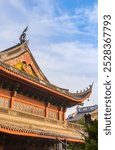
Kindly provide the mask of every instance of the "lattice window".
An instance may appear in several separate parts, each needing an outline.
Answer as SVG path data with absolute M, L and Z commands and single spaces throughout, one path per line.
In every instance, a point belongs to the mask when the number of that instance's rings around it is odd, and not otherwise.
M 44 116 L 45 112 L 43 108 L 38 108 L 38 115 L 40 115 Z
M 18 104 L 19 106 L 18 102 L 15 101 L 14 104 L 14 109 L 18 109 L 19 108 Z
M 4 98 L 2 97 L 0 97 L 0 107 L 4 107 Z
M 9 108 L 10 106 L 10 100 L 9 99 L 5 99 L 5 108 Z
M 5 97 L 0 97 L 0 107 L 2 107 L 9 108 L 10 106 L 10 99 L 4 98 Z
M 14 109 L 24 112 L 30 113 L 43 116 L 45 115 L 45 109 L 37 107 L 36 107 L 26 104 L 19 102 L 15 101 L 14 104 Z
M 32 113 L 38 115 L 44 116 L 45 114 L 45 110 L 42 108 L 37 107 L 33 107 L 32 109 Z
M 58 119 L 58 113 L 53 111 L 48 111 L 48 117 L 54 119 L 58 120 L 56 119 Z

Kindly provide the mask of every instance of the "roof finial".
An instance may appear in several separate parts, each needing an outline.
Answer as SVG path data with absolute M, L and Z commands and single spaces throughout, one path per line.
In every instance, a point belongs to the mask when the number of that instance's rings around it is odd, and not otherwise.
M 28 25 L 23 31 L 20 37 L 19 38 L 21 44 L 27 41 L 26 38 L 26 34 L 28 27 Z

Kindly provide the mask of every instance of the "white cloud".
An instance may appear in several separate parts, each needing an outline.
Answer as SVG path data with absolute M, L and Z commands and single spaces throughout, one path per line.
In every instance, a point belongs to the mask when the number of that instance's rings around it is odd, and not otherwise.
M 87 23 L 90 22 L 93 24 L 93 23 L 97 23 L 98 19 L 98 7 L 96 2 L 94 6 L 93 4 L 93 7 L 87 7 L 83 8 L 85 7 L 80 8 L 76 8 L 75 13 L 76 13 L 76 17 L 77 16 L 80 18 L 85 17 L 83 18 L 87 19 Z M 83 20 L 84 19 L 80 20 L 83 21 Z
M 96 3 L 93 8 L 91 10 L 87 11 L 87 13 L 85 14 L 87 14 L 90 21 L 94 23 L 97 23 L 98 19 L 98 13 L 97 15 L 98 11 L 98 7 Z
M 94 82 L 94 86 L 93 93 L 91 97 L 91 101 L 90 100 L 89 105 L 91 102 L 95 103 L 97 103 L 97 50 L 95 49 L 90 45 L 84 45 L 80 43 L 77 43 L 72 42 L 68 43 L 64 43 L 48 45 L 39 45 L 39 52 L 36 47 L 35 50 L 34 54 L 37 61 L 43 71 L 51 82 L 52 83 L 57 85 L 61 87 L 70 89 L 70 91 L 75 92 L 78 90 L 82 90 L 87 87 L 87 86 L 93 82 Z M 87 51 L 88 53 L 85 52 Z
M 93 82 L 94 82 L 93 91 L 93 92 L 90 98 L 90 101 L 85 103 L 87 105 L 93 104 L 97 103 L 97 49 L 95 48 L 90 44 L 85 44 L 75 41 L 74 42 L 70 42 L 52 43 L 43 45 L 39 45 L 39 49 L 38 51 L 36 46 L 34 50 L 35 50 L 34 55 L 38 63 L 42 69 L 45 74 L 51 82 L 52 83 L 59 86 L 63 88 L 68 88 L 71 92 L 75 92 L 78 90 L 82 90 L 87 87 L 87 86 Z M 76 107 L 70 109 L 66 112 L 71 113 L 76 110 L 75 109 Z
M 60 15 L 56 15 L 55 10 L 57 5 L 55 5 L 55 0 L 46 0 L 48 1 L 42 0 L 34 0 L 31 7 L 31 11 L 28 7 L 30 7 L 29 4 L 23 2 L 25 1 L 21 0 L 16 0 L 18 1 L 12 0 L 7 1 L 2 0 L 1 2 L 0 0 L 0 13 L 2 17 L 1 18 L 1 25 L 2 23 L 2 22 L 10 26 L 12 26 L 16 28 L 19 28 L 21 24 L 22 28 L 23 28 L 24 25 L 30 25 L 31 29 L 32 29 L 33 35 L 37 35 L 44 38 L 49 38 L 52 36 L 58 36 L 61 34 L 65 35 L 66 36 L 72 36 L 78 34 L 83 34 L 81 35 L 87 34 L 91 35 L 91 32 L 90 32 L 86 30 L 84 31 L 80 30 L 79 25 L 80 24 L 82 24 L 83 18 L 86 19 L 91 20 L 93 23 L 97 16 L 96 13 L 97 7 L 95 4 L 94 8 L 88 9 L 90 8 L 84 9 L 85 8 L 80 8 L 75 11 L 78 13 L 71 15 L 70 16 L 67 12 L 63 12 L 63 10 Z M 89 24 L 84 25 L 87 27 L 88 29 Z M 94 35 L 93 33 L 92 36 Z
M 75 10 L 75 13 L 70 15 L 67 11 L 65 12 L 56 4 L 56 0 L 33 0 L 30 5 L 27 0 L 1 0 L 0 3 L 0 20 L 1 18 L 0 27 L 1 32 L 0 37 L 1 41 L 0 42 L 0 48 L 3 49 L 7 48 L 10 46 L 12 46 L 18 42 L 18 39 L 23 29 L 29 24 L 28 36 L 30 40 L 30 44 L 29 45 L 32 52 L 38 63 L 43 70 L 43 71 L 51 82 L 62 87 L 67 88 L 74 91 L 78 89 L 79 90 L 85 88 L 87 85 L 92 83 L 93 81 L 97 83 L 97 49 L 93 44 L 88 44 L 87 41 L 82 41 L 85 36 L 87 37 L 86 40 L 91 38 L 92 39 L 96 37 L 94 33 L 96 29 L 97 23 L 97 5 L 91 8 L 80 8 Z M 93 99 L 97 100 L 97 96 L 93 93 Z M 60 12 L 57 16 L 56 10 Z M 94 90 L 96 94 L 97 93 L 96 87 Z

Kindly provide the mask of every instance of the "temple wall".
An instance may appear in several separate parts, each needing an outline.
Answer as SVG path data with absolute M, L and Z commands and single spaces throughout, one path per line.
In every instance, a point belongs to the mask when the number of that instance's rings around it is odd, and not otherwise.
M 60 108 L 51 104 L 47 102 L 47 103 L 39 101 L 39 100 L 32 99 L 28 97 L 24 96 L 20 94 L 15 93 L 17 92 L 12 92 L 5 89 L 0 88 L 0 107 L 8 108 L 18 111 L 26 113 L 30 113 L 34 115 L 39 115 L 41 116 L 50 118 L 56 120 L 64 121 L 65 117 L 65 113 L 63 109 L 63 108 L 60 107 Z

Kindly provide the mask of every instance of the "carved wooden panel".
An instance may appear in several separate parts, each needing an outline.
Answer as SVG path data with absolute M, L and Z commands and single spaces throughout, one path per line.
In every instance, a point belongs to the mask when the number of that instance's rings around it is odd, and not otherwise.
M 48 117 L 54 119 L 56 119 L 57 121 L 58 117 L 58 113 L 50 110 L 48 112 Z
M 2 97 L 0 97 L 0 106 L 3 107 L 4 107 L 4 98 Z
M 43 108 L 37 107 L 36 105 L 36 107 L 31 105 L 20 102 L 16 101 L 14 101 L 14 109 L 20 111 L 28 113 L 31 113 L 37 115 L 45 116 L 45 109 Z
M 5 98 L 0 96 L 0 107 L 2 107 L 9 108 L 10 106 L 10 99 Z

